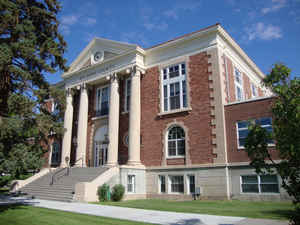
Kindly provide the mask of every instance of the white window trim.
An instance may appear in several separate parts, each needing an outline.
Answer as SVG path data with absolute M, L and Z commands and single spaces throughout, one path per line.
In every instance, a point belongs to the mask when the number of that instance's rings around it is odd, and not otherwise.
M 128 194 L 132 194 L 136 193 L 136 175 L 134 174 L 127 174 L 127 188 L 126 186 L 127 192 Z M 132 178 L 133 183 L 131 184 L 132 186 L 132 191 L 128 191 L 129 180 L 129 176 L 132 176 L 133 180 Z
M 185 158 L 186 156 L 186 133 L 185 129 L 181 126 L 176 124 L 177 125 L 170 126 L 167 131 L 165 135 L 165 144 L 166 142 L 165 146 L 167 147 L 165 147 L 166 155 L 166 159 L 172 159 L 181 158 Z M 183 155 L 178 155 L 177 152 L 178 154 L 178 150 L 176 147 L 176 155 L 174 156 L 170 156 L 169 153 L 168 148 L 169 142 L 168 144 L 169 140 L 168 138 L 169 132 L 172 128 L 175 128 L 173 127 L 178 127 L 182 128 L 185 134 L 184 142 L 185 144 L 185 154 Z M 182 139 L 175 139 L 178 140 L 184 140 Z
M 240 121 L 236 121 L 236 138 L 237 136 L 236 142 L 237 140 L 237 145 L 238 149 L 245 149 L 245 147 L 244 146 L 240 146 L 239 139 L 239 130 L 243 130 L 248 130 L 248 126 L 247 128 L 241 128 L 239 129 L 238 127 L 238 123 L 240 122 L 247 121 L 247 120 L 240 120 Z M 257 118 L 257 119 L 266 118 L 270 118 L 271 120 L 271 124 L 272 128 L 273 128 L 272 117 L 259 117 L 261 118 Z M 272 143 L 271 143 L 267 145 L 269 146 L 267 147 L 273 147 L 276 145 Z M 248 121 L 252 122 L 254 121 L 254 123 L 256 119 L 252 119 L 249 119 Z M 270 126 L 270 125 L 261 125 L 262 128 Z
M 280 186 L 278 176 L 277 174 L 265 174 L 268 175 L 272 175 L 276 176 L 277 180 L 277 183 L 279 192 L 261 192 L 261 186 L 260 188 L 261 182 L 261 175 L 253 174 L 242 174 L 244 175 L 240 175 L 240 194 L 247 195 L 280 195 Z M 258 180 L 258 184 L 257 182 L 259 192 L 258 193 L 254 192 L 243 192 L 242 185 L 243 184 L 242 181 L 242 176 L 257 176 Z M 276 184 L 274 183 L 269 183 L 272 184 Z M 265 182 L 264 184 L 266 184 Z
M 244 94 L 243 81 L 243 76 L 242 72 L 235 67 L 234 70 L 234 77 L 235 91 L 236 101 L 243 101 L 245 98 Z M 238 71 L 240 75 L 240 83 L 236 81 L 236 72 Z M 238 95 L 237 88 L 240 88 L 241 90 L 241 99 L 238 99 Z
M 195 174 L 189 174 L 185 177 L 187 177 L 186 181 L 187 185 L 187 194 L 193 194 L 195 193 L 191 193 L 190 188 L 190 177 L 192 177 L 193 175 L 194 179 L 195 190 L 196 192 L 196 178 Z
M 101 103 L 102 94 L 102 90 L 101 92 L 100 99 L 100 101 L 99 101 L 98 92 L 98 91 L 108 87 L 108 109 L 110 109 L 110 104 L 109 106 L 110 100 L 110 85 L 108 84 L 97 88 L 96 91 L 96 96 L 95 109 L 96 111 L 100 111 L 102 109 L 100 108 L 101 104 L 100 105 L 99 107 L 99 102 Z M 96 116 L 99 117 L 106 117 L 109 115 L 104 115 L 102 116 Z
M 187 72 L 188 74 L 187 68 L 187 64 L 184 60 L 183 62 L 180 62 L 164 66 L 161 70 L 160 72 L 161 82 L 161 100 L 160 98 L 161 105 L 160 110 L 160 114 L 166 114 L 178 111 L 189 109 L 188 91 Z M 170 84 L 176 83 L 179 82 L 180 98 L 180 108 L 170 110 Z M 169 75 L 169 68 L 178 65 L 179 65 L 179 75 L 180 76 L 169 79 L 171 78 L 164 80 L 163 73 L 163 69 L 167 69 Z M 164 106 L 164 85 L 167 85 L 167 90 L 168 106 L 168 110 L 165 111 Z M 185 92 L 186 98 L 186 107 L 183 107 L 183 94 L 182 81 L 186 81 L 186 94 Z M 185 75 L 182 75 L 181 63 L 185 65 Z
M 159 194 L 166 194 L 167 192 L 167 177 L 166 179 L 167 176 L 162 174 L 160 175 L 158 175 L 158 186 L 159 184 L 158 189 Z M 161 177 L 164 177 L 165 181 L 165 192 L 162 192 L 161 190 L 161 186 L 162 182 L 161 181 Z
M 129 106 L 127 111 L 127 105 L 128 104 L 127 99 L 128 95 L 127 94 L 128 84 L 128 80 L 132 81 L 131 80 L 131 77 L 130 77 L 126 79 L 125 80 L 125 86 L 124 91 L 125 89 L 124 95 L 125 99 L 124 100 L 124 112 L 126 113 L 130 111 L 129 107 L 131 106 Z M 131 94 L 131 92 L 129 95 L 130 98 Z
M 251 94 L 252 98 L 254 98 L 258 97 L 258 90 L 256 86 L 252 83 L 250 84 L 251 86 Z M 253 90 L 255 90 L 256 93 L 255 94 Z
M 173 175 L 168 175 L 168 188 L 167 193 L 169 194 L 184 195 L 186 189 L 184 180 L 185 180 L 185 176 L 183 175 L 179 175 L 173 174 L 175 175 L 171 174 Z M 175 176 L 179 176 L 183 177 L 183 185 L 184 189 L 183 192 L 172 192 L 171 185 L 171 177 L 177 177 Z

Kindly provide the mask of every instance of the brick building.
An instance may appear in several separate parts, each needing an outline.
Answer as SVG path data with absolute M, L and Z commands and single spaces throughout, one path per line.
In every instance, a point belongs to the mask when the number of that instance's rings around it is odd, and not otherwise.
M 261 80 L 265 76 L 255 64 L 220 25 L 217 24 L 146 49 L 130 44 L 99 38 L 95 38 L 80 54 L 71 65 L 69 71 L 62 75 L 64 87 L 67 92 L 67 103 L 64 124 L 66 131 L 61 145 L 49 148 L 57 154 L 61 156 L 61 167 L 67 166 L 64 158 L 69 157 L 71 165 L 82 167 L 109 167 L 109 170 L 93 183 L 79 183 L 75 189 L 75 199 L 87 201 L 95 200 L 97 186 L 104 182 L 111 184 L 122 183 L 126 188 L 126 199 L 153 197 L 187 199 L 200 188 L 201 198 L 284 199 L 287 195 L 280 187 L 280 178 L 276 175 L 257 176 L 249 164 L 249 160 L 243 149 L 243 143 L 249 120 L 259 123 L 271 132 L 272 126 L 270 107 L 272 101 L 271 92 L 261 85 Z M 274 143 L 270 140 L 270 152 L 274 147 Z

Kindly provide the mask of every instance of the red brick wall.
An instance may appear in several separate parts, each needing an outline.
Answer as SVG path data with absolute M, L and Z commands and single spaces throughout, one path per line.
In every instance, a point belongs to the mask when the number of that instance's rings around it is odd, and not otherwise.
M 230 105 L 225 106 L 226 131 L 227 141 L 227 146 L 228 162 L 248 162 L 249 160 L 246 152 L 242 149 L 238 149 L 237 144 L 237 137 L 236 122 L 246 120 L 259 118 L 264 117 L 271 117 L 271 107 L 272 99 L 268 98 L 268 99 L 259 100 L 248 102 L 238 104 Z M 273 148 L 270 148 L 272 155 L 277 158 Z
M 124 113 L 125 109 L 124 107 L 125 101 L 125 95 L 124 97 L 125 91 L 125 80 L 127 79 L 124 79 L 120 81 L 119 89 L 120 99 L 120 107 L 119 126 L 119 149 L 118 158 L 119 164 L 126 164 L 128 160 L 128 145 L 127 147 L 124 143 L 125 134 L 126 136 L 128 134 L 129 122 L 129 115 L 128 113 Z
M 246 74 L 244 73 L 242 73 L 243 79 L 244 94 L 245 100 L 247 99 L 251 99 L 252 97 L 251 93 L 250 80 Z
M 158 166 L 162 165 L 163 157 L 163 141 L 165 134 L 164 132 L 168 124 L 176 121 L 184 124 L 184 126 L 188 128 L 188 142 L 190 158 L 192 164 L 197 164 L 212 163 L 214 155 L 213 156 L 212 145 L 210 107 L 210 99 L 209 94 L 211 90 L 209 88 L 208 56 L 206 52 L 203 52 L 190 57 L 188 67 L 188 71 L 190 95 L 190 100 L 192 111 L 190 112 L 184 112 L 162 116 L 158 116 L 160 109 L 160 93 L 159 68 L 155 67 L 148 69 L 142 79 L 141 86 L 141 133 L 142 137 L 141 154 L 142 163 L 147 166 Z M 168 160 L 167 164 L 184 164 L 185 160 Z
M 95 111 L 95 105 L 96 87 L 94 86 L 90 88 L 88 94 L 88 118 L 87 135 L 87 140 L 86 157 L 86 165 L 90 166 L 93 164 L 91 160 L 92 158 L 90 154 L 90 144 L 91 146 L 90 139 L 92 135 L 93 137 L 92 130 L 92 123 L 93 125 L 92 117 L 94 117 Z
M 225 56 L 226 58 L 227 68 L 229 87 L 229 102 L 233 102 L 236 101 L 235 87 L 234 78 L 234 67 L 231 60 L 227 57 Z

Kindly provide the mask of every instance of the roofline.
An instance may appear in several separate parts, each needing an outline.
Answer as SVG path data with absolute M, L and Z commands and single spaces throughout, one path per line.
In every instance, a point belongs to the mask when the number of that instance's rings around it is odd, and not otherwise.
M 182 35 L 178 37 L 172 39 L 150 47 L 145 49 L 147 51 L 152 50 L 150 51 L 157 49 L 155 48 L 165 47 L 166 44 L 166 46 L 170 43 L 174 44 L 172 43 L 179 41 L 184 38 L 186 38 L 192 36 L 198 36 L 200 32 L 201 34 L 205 31 L 207 31 L 220 25 L 220 23 L 215 23 L 217 24 L 211 25 L 209 26 L 193 32 Z
M 218 26 L 218 32 L 224 39 L 232 47 L 234 48 L 232 49 L 236 49 L 238 54 L 239 54 L 241 58 L 244 58 L 250 68 L 252 68 L 261 78 L 265 78 L 266 75 L 261 71 L 253 61 L 244 51 L 230 35 L 222 26 Z
M 97 40 L 102 41 L 111 42 L 109 43 L 121 45 L 126 45 L 130 47 L 135 47 L 135 48 L 139 47 L 138 45 L 134 44 L 112 40 L 98 37 L 94 37 L 90 43 L 84 48 L 76 59 L 70 64 L 69 68 L 70 68 L 79 61 L 80 61 L 80 60 L 86 53 L 95 42 L 97 42 Z
M 115 56 L 104 61 L 100 63 L 95 64 L 88 67 L 86 67 L 82 69 L 74 71 L 64 73 L 60 76 L 64 79 L 67 78 L 83 71 L 84 71 L 88 70 L 92 68 L 96 68 L 101 65 L 103 65 L 103 62 L 105 63 L 109 62 L 122 57 L 133 53 L 141 53 L 143 56 L 145 53 L 145 51 L 141 48 L 138 46 L 137 45 L 136 49 L 130 50 L 127 51 L 122 54 L 118 55 Z
M 273 95 L 271 96 L 263 97 L 259 97 L 251 99 L 249 99 L 241 101 L 237 101 L 225 104 L 224 106 L 228 106 L 242 104 L 251 102 L 260 101 L 261 101 L 265 100 L 270 99 L 277 97 Z

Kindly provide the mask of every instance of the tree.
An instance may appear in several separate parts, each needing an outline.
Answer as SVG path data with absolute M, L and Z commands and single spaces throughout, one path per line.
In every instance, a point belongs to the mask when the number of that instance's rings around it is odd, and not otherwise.
M 258 125 L 255 125 L 251 127 L 246 141 L 245 148 L 251 160 L 251 165 L 255 168 L 257 173 L 271 172 L 275 169 L 282 179 L 282 185 L 289 195 L 293 197 L 293 201 L 296 207 L 296 213 L 294 214 L 292 219 L 294 224 L 300 224 L 300 79 L 296 77 L 291 80 L 291 70 L 283 64 L 275 64 L 275 65 L 271 72 L 263 81 L 264 85 L 272 90 L 275 96 L 272 106 L 272 116 L 273 130 L 272 135 Z M 276 150 L 281 160 L 277 161 L 273 160 L 268 149 L 268 142 L 272 138 L 276 144 Z
M 60 4 L 55 0 L 0 0 L 0 7 L 0 115 L 1 119 L 0 128 L 0 179 L 2 174 L 8 174 L 13 178 L 18 178 L 30 169 L 39 169 L 43 163 L 42 158 L 49 136 L 54 134 L 58 136 L 63 133 L 63 128 L 61 119 L 64 108 L 64 95 L 63 91 L 50 86 L 44 76 L 49 73 L 54 73 L 59 70 L 67 71 L 66 62 L 63 56 L 66 49 L 66 43 L 58 31 L 59 23 L 56 18 L 60 10 Z M 58 104 L 58 111 L 50 112 L 46 109 L 44 100 L 48 98 L 51 96 Z

